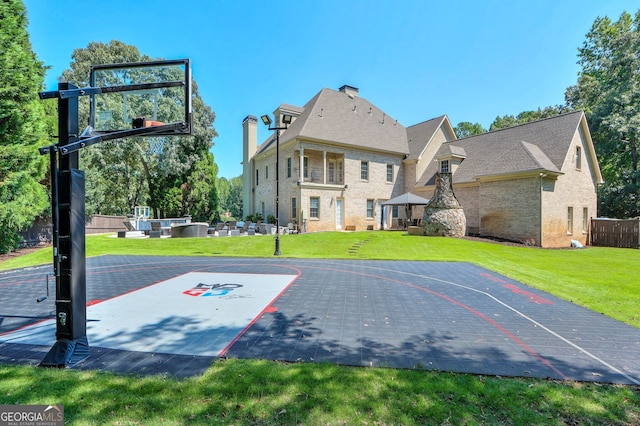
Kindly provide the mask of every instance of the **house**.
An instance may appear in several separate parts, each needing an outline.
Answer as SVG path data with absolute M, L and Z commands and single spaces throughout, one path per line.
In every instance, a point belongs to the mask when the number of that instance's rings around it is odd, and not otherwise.
M 428 198 L 433 194 L 436 171 L 452 173 L 454 191 L 465 212 L 468 234 L 511 239 L 547 247 L 569 246 L 572 239 L 587 243 L 589 218 L 596 215 L 596 189 L 602 179 L 584 113 L 579 111 L 506 129 L 458 140 L 446 115 L 406 127 L 364 98 L 360 97 L 358 88 L 346 85 L 337 90 L 324 88 L 302 107 L 282 104 L 274 111 L 275 127 L 285 127 L 282 117 L 291 116 L 291 124 L 259 145 L 257 141 L 258 118 L 248 115 L 243 121 L 243 211 L 247 214 L 275 215 L 276 168 L 278 164 L 280 178 L 278 182 L 280 224 L 296 223 L 307 232 L 348 229 L 389 229 L 406 216 L 421 217 L 420 206 L 407 213 L 403 209 L 382 207 L 383 202 L 407 192 Z M 279 160 L 276 164 L 276 143 L 279 138 Z

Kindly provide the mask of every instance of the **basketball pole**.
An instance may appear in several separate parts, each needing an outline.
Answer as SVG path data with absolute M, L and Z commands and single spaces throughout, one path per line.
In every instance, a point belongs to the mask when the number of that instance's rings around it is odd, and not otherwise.
M 53 244 L 53 267 L 56 285 L 56 316 L 56 342 L 46 355 L 39 365 L 43 367 L 68 367 L 74 365 L 89 357 L 89 346 L 86 334 L 86 263 L 84 213 L 84 173 L 79 169 L 79 153 L 75 152 L 65 156 L 60 155 L 59 147 L 49 146 L 50 166 Z M 58 141 L 60 148 L 79 139 L 78 97 L 63 98 L 58 97 Z M 78 89 L 70 83 L 58 83 L 58 91 Z
M 56 285 L 55 313 L 56 331 L 56 341 L 39 365 L 43 367 L 71 367 L 88 358 L 90 353 L 87 335 L 86 248 L 85 221 L 85 173 L 79 169 L 79 150 L 104 141 L 145 135 L 160 136 L 192 135 L 191 86 L 189 60 L 160 61 L 117 65 L 141 68 L 168 65 L 185 66 L 184 79 L 103 87 L 88 87 L 80 89 L 68 82 L 58 84 L 58 90 L 39 93 L 40 100 L 58 98 L 58 144 L 38 148 L 41 155 L 49 154 L 53 242 L 53 268 Z M 94 133 L 91 124 L 81 135 L 79 127 L 79 97 L 105 93 L 128 92 L 138 90 L 167 88 L 184 86 L 185 106 L 183 119 L 173 123 L 154 122 L 150 125 L 136 126 L 135 119 L 132 127 Z M 112 65 L 97 65 L 91 69 L 108 68 Z M 90 109 L 95 108 L 92 100 Z

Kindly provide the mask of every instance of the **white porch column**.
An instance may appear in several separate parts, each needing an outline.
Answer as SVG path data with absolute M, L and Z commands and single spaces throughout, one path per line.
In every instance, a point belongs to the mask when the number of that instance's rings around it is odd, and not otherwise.
M 327 183 L 326 179 L 327 171 L 327 152 L 325 151 L 323 151 L 323 184 L 325 184 Z
M 299 178 L 300 182 L 304 182 L 304 149 L 301 145 L 300 149 L 299 168 Z

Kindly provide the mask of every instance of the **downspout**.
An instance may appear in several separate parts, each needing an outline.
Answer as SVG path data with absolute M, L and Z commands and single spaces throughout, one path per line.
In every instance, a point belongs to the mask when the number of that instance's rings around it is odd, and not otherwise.
M 539 205 L 539 216 L 540 224 L 538 232 L 539 232 L 539 237 L 540 247 L 543 247 L 543 200 L 542 202 L 544 189 L 543 188 L 543 178 L 547 176 L 547 174 L 541 172 L 539 175 L 540 182 Z

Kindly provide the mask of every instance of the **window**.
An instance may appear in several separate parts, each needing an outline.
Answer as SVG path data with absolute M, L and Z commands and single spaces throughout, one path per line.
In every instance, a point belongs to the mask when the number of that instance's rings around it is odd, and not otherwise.
M 343 181 L 343 163 L 344 162 L 340 161 L 338 163 L 338 183 L 342 183 Z
M 398 218 L 399 216 L 399 206 L 395 205 L 393 205 L 392 208 L 392 218 Z
M 319 218 L 320 201 L 320 197 L 310 197 L 310 203 L 309 214 L 310 218 Z
M 372 219 L 374 214 L 374 200 L 372 199 L 367 199 L 366 202 L 366 216 L 368 219 Z
M 296 219 L 297 215 L 297 201 L 295 197 L 292 197 L 291 200 L 291 212 L 290 216 L 292 219 Z
M 304 157 L 303 160 L 303 176 L 304 178 L 308 178 L 309 174 L 308 173 L 308 157 Z
M 267 165 L 265 168 L 265 179 L 268 179 L 269 177 L 269 170 Z
M 336 162 L 332 161 L 328 163 L 328 180 L 330 184 L 335 184 L 335 163 Z
M 567 234 L 572 234 L 573 232 L 573 207 L 568 207 L 567 212 Z
M 369 163 L 366 161 L 361 161 L 361 180 L 368 180 L 369 178 Z
M 450 165 L 449 160 L 441 160 L 440 165 L 440 172 L 443 173 L 449 173 L 450 171 Z
M 257 187 L 259 184 L 259 170 L 256 169 L 255 183 Z
M 292 168 L 292 159 L 293 158 L 289 157 L 287 159 L 287 178 L 291 178 Z
M 386 181 L 392 183 L 393 181 L 393 168 L 394 170 L 393 164 L 387 164 L 387 170 Z
M 576 156 L 575 160 L 576 164 L 576 168 L 577 170 L 581 170 L 581 147 L 577 146 L 579 147 L 576 147 Z
M 589 220 L 588 209 L 587 207 L 583 207 L 582 227 L 582 231 L 583 233 L 587 233 L 588 231 Z
M 265 203 L 263 200 L 261 203 L 261 215 L 263 218 L 266 217 L 265 210 Z

